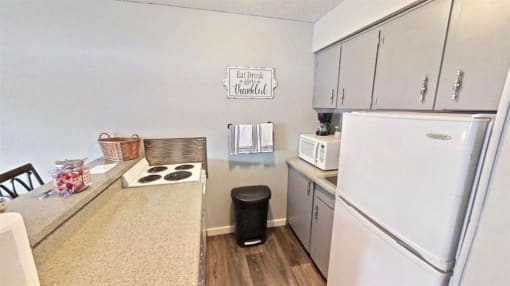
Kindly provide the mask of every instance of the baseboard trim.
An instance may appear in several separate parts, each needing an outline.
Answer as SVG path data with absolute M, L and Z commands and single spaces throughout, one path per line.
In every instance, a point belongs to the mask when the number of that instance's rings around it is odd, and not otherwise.
M 234 225 L 227 225 L 229 226 L 216 227 L 207 229 L 207 236 L 213 236 L 232 233 L 236 230 Z M 280 219 L 268 220 L 267 223 L 267 227 L 273 227 L 284 226 L 286 223 L 286 218 L 282 218 Z

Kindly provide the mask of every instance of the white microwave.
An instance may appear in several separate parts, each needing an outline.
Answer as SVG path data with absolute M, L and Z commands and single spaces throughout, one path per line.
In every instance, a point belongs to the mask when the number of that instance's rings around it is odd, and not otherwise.
M 299 157 L 311 164 L 323 170 L 334 170 L 338 169 L 340 145 L 340 138 L 335 138 L 335 135 L 324 136 L 320 136 L 313 134 L 301 134 L 299 141 Z

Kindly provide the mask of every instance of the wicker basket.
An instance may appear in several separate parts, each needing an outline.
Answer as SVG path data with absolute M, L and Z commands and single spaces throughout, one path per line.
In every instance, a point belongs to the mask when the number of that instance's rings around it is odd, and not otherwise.
M 113 161 L 126 161 L 135 159 L 139 157 L 140 149 L 140 137 L 135 134 L 130 137 L 132 138 L 112 137 L 107 133 L 101 133 L 98 138 L 98 142 L 101 147 L 105 159 Z

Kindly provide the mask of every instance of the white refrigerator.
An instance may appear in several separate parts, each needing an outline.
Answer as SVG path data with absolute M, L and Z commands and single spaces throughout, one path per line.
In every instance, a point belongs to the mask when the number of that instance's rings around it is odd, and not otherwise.
M 480 115 L 373 112 L 344 114 L 342 129 L 342 145 L 340 153 L 339 172 L 328 278 L 328 286 L 409 286 L 448 285 L 451 277 L 460 239 L 465 231 L 466 217 L 478 178 L 480 158 L 484 156 L 492 124 L 491 116 Z

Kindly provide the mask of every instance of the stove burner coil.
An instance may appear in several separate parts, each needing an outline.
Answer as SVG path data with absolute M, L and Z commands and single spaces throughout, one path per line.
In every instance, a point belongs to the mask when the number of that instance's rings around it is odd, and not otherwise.
M 196 166 L 189 164 L 182 164 L 184 165 L 180 165 L 176 167 L 175 166 L 175 170 L 187 170 L 192 169 Z
M 170 181 L 176 181 L 184 179 L 189 177 L 193 174 L 191 172 L 185 171 L 176 171 L 178 172 L 173 172 L 168 174 L 165 176 L 164 177 L 165 180 Z
M 155 175 L 151 175 L 145 176 L 143 177 L 138 180 L 139 183 L 148 183 L 161 179 L 162 176 L 161 175 L 157 175 L 153 174 Z
M 146 171 L 149 173 L 158 173 L 164 171 L 168 169 L 168 167 L 162 166 L 154 166 L 156 167 L 152 167 Z

